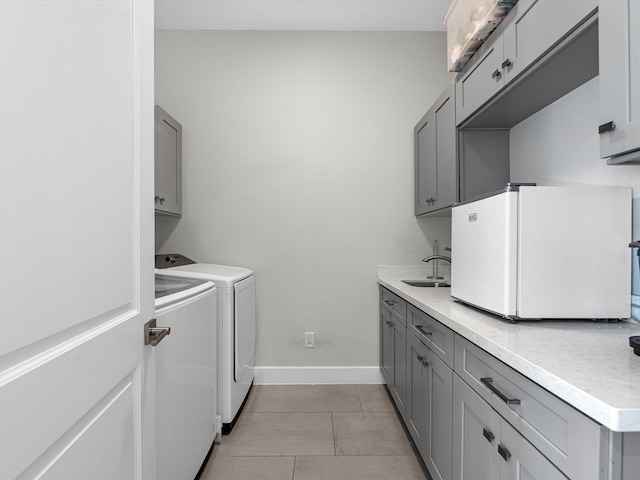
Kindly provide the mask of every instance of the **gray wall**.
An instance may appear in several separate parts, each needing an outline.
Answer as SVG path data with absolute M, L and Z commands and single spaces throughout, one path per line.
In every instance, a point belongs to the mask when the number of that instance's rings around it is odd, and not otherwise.
M 378 323 L 375 266 L 379 264 L 415 264 L 431 252 L 431 241 L 440 240 L 443 247 L 450 244 L 450 221 L 446 219 L 417 220 L 413 215 L 413 127 L 452 78 L 446 71 L 445 33 L 205 32 L 201 31 L 156 31 L 156 102 L 182 123 L 184 131 L 184 213 L 181 220 L 157 217 L 156 242 L 157 252 L 179 252 L 202 262 L 244 266 L 256 271 L 258 290 L 258 366 L 378 366 Z M 315 331 L 316 349 L 303 348 L 304 331 Z

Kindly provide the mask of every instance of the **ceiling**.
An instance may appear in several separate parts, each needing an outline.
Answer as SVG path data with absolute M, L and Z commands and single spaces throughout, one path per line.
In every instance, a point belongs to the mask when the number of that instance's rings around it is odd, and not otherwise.
M 452 0 L 155 0 L 155 29 L 204 30 L 305 30 L 328 31 L 444 31 L 443 18 Z

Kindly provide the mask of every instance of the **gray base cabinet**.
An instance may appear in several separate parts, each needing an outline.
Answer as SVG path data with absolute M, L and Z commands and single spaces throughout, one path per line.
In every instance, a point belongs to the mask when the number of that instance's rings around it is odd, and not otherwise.
M 602 158 L 634 155 L 632 160 L 640 160 L 640 106 L 640 3 L 636 0 L 609 0 L 600 2 L 599 11 L 599 27 L 600 33 L 599 52 L 600 74 L 599 82 L 600 94 L 600 154 Z
M 450 480 L 452 464 L 452 429 L 453 371 L 434 353 L 412 333 L 408 333 L 407 358 L 408 393 L 407 397 L 405 422 L 419 452 L 429 471 L 433 480 Z
M 441 323 L 385 288 L 380 286 L 381 370 L 390 393 L 414 442 L 433 480 L 637 480 L 640 476 L 640 432 L 622 433 L 610 431 Z
M 570 478 L 585 480 L 599 480 L 600 453 L 606 445 L 604 428 L 486 352 L 462 337 L 456 335 L 455 346 L 455 369 L 457 376 L 471 388 L 504 420 L 515 427 L 531 446 L 541 453 L 561 471 Z
M 380 348 L 381 366 L 381 372 L 398 410 L 403 418 L 405 417 L 405 407 L 407 391 L 406 356 L 407 341 L 406 320 L 405 322 L 406 302 L 387 290 L 380 288 L 380 334 L 381 344 Z
M 415 145 L 415 212 L 416 216 L 450 207 L 457 201 L 457 187 L 456 170 L 457 160 L 454 87 L 452 86 L 446 89 L 416 126 L 414 131 Z
M 454 480 L 509 480 L 513 479 L 566 480 L 565 476 L 545 457 L 490 407 L 476 392 L 457 376 L 454 376 L 454 407 L 457 413 L 454 420 L 454 476 Z

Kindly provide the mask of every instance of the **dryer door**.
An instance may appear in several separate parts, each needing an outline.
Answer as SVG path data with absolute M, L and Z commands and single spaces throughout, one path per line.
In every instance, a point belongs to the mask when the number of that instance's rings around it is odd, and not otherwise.
M 234 294 L 235 298 L 234 313 L 234 347 L 235 352 L 234 365 L 234 379 L 237 383 L 250 385 L 254 379 L 255 357 L 256 327 L 256 297 L 255 278 L 252 274 L 251 276 L 234 284 Z

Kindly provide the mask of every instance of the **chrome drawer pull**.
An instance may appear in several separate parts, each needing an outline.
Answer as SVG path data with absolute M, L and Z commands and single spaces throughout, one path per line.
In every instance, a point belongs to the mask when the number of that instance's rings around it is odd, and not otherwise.
M 501 445 L 499 443 L 498 447 L 498 451 L 499 453 L 505 461 L 508 461 L 511 457 L 511 453 L 505 448 Z
M 491 444 L 495 438 L 495 435 L 490 431 L 486 428 L 483 428 L 483 435 Z
M 428 366 L 429 364 L 422 355 L 417 355 L 418 362 L 419 360 L 424 367 Z
M 384 300 L 384 301 L 387 305 L 391 306 L 395 305 L 396 302 L 391 300 Z
M 429 332 L 425 331 L 423 326 L 421 325 L 414 325 L 414 327 L 420 331 L 423 335 L 427 336 L 431 336 L 432 334 L 432 332 Z
M 493 385 L 493 379 L 489 377 L 485 377 L 480 379 L 483 384 L 488 388 L 502 400 L 506 403 L 510 405 L 517 405 L 521 404 L 520 399 L 510 398 L 503 393 L 499 390 Z

